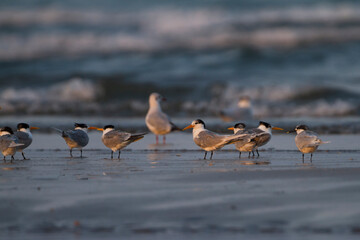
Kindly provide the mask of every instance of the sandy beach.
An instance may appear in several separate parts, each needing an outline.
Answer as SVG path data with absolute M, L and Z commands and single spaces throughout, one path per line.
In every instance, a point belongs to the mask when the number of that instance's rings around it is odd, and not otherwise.
M 256 239 L 319 239 L 358 238 L 360 231 L 360 160 L 356 140 L 359 135 L 328 135 L 321 137 L 333 143 L 320 147 L 311 164 L 307 157 L 304 165 L 301 160 L 301 154 L 295 150 L 292 135 L 275 135 L 258 158 L 248 158 L 246 153 L 240 160 L 237 152 L 230 145 L 221 151 L 215 152 L 213 160 L 202 160 L 203 154 L 192 141 L 190 133 L 169 134 L 167 145 L 153 145 L 154 135 L 149 135 L 122 151 L 122 160 L 109 160 L 110 152 L 101 143 L 99 133 L 90 133 L 90 146 L 84 152 L 84 158 L 71 158 L 62 139 L 58 135 L 34 134 L 34 143 L 25 154 L 32 159 L 27 161 L 19 160 L 0 164 L 0 239 L 118 239 L 122 237 L 129 239 L 231 239 L 235 237 L 250 237 Z M 17 154 L 15 158 L 20 159 L 21 155 Z

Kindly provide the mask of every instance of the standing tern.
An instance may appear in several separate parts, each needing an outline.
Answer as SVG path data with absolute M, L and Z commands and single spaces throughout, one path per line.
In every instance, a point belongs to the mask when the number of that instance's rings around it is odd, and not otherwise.
M 120 156 L 121 150 L 130 144 L 143 138 L 146 133 L 138 133 L 132 134 L 134 133 L 123 132 L 115 129 L 113 125 L 107 125 L 103 127 L 105 128 L 89 127 L 89 129 L 95 129 L 103 132 L 102 137 L 102 141 L 104 145 L 112 150 L 111 153 L 111 159 L 113 159 L 113 153 L 117 151 L 119 151 L 118 155 L 118 159 L 120 159 Z
M 162 111 L 160 103 L 161 101 L 165 101 L 166 99 L 159 94 L 157 93 L 152 93 L 149 98 L 149 109 L 146 116 L 145 121 L 147 126 L 150 131 L 156 135 L 156 144 L 160 143 L 159 142 L 158 135 L 163 135 L 163 144 L 167 143 L 166 142 L 166 137 L 165 135 L 173 131 L 180 130 L 181 132 L 181 129 L 177 127 L 177 126 L 173 124 L 167 114 L 166 114 Z
M 294 130 L 288 132 L 288 133 L 292 132 L 296 132 L 297 134 L 295 138 L 295 143 L 300 152 L 302 152 L 302 159 L 304 163 L 304 154 L 307 153 L 311 153 L 310 161 L 312 162 L 313 151 L 314 153 L 320 145 L 325 144 L 330 142 L 325 142 L 321 140 L 315 132 L 311 131 L 309 131 L 309 127 L 306 125 L 297 125 Z
M 284 130 L 281 128 L 277 127 L 273 127 L 268 123 L 261 121 L 260 120 L 259 125 L 257 128 L 250 129 L 255 132 L 256 136 L 254 140 L 255 140 L 256 144 L 255 150 L 256 150 L 258 156 L 260 156 L 258 150 L 259 147 L 263 146 L 269 142 L 272 136 L 272 130 Z
M 249 136 L 245 134 L 233 135 L 221 135 L 211 131 L 205 129 L 205 123 L 200 119 L 196 119 L 198 120 L 195 120 L 188 126 L 183 129 L 184 130 L 191 128 L 193 128 L 193 139 L 195 143 L 196 144 L 205 151 L 204 159 L 206 159 L 207 153 L 209 151 L 211 151 L 211 154 L 210 159 L 212 159 L 213 153 L 213 151 L 220 149 L 225 146 L 225 145 L 234 143 L 240 141 L 250 141 L 250 140 Z
M 256 147 L 256 143 L 255 138 L 256 140 L 256 135 L 255 131 L 251 130 L 245 130 L 246 125 L 243 123 L 238 123 L 231 127 L 227 129 L 232 130 L 233 130 L 235 135 L 245 134 L 249 136 L 251 140 L 249 141 L 246 140 L 248 139 L 241 140 L 235 143 L 235 146 L 238 151 L 239 149 L 239 159 L 241 156 L 241 152 L 249 152 L 248 158 L 249 157 L 250 158 L 251 151 L 252 153 Z
M 231 106 L 221 111 L 220 112 L 220 116 L 224 121 L 229 122 L 236 120 L 252 120 L 253 118 L 253 112 L 252 108 L 251 99 L 247 96 L 243 96 L 242 98 L 241 96 L 236 106 Z
M 17 151 L 22 153 L 23 159 L 26 160 L 27 160 L 23 152 L 23 150 L 29 146 L 32 142 L 33 138 L 32 139 L 32 134 L 30 130 L 40 129 L 37 127 L 31 127 L 26 123 L 19 123 L 17 126 L 17 131 L 13 134 L 18 138 L 18 142 L 23 144 L 23 145 L 16 148 Z
M 72 152 L 73 148 L 79 148 L 81 153 L 80 157 L 82 157 L 82 148 L 83 148 L 88 144 L 89 140 L 88 134 L 87 133 L 88 127 L 86 124 L 80 123 L 75 123 L 75 129 L 73 130 L 62 130 L 54 128 L 54 129 L 58 131 L 64 139 L 67 145 L 69 146 L 70 150 L 70 156 L 73 157 Z
M 14 160 L 14 156 L 16 152 L 16 147 L 22 146 L 23 145 L 22 143 L 18 143 L 18 140 L 16 136 L 14 136 L 14 133 L 10 127 L 2 127 L 4 128 L 0 128 L 0 149 L 4 157 L 4 161 L 6 160 L 6 156 L 12 155 L 11 156 L 11 161 Z

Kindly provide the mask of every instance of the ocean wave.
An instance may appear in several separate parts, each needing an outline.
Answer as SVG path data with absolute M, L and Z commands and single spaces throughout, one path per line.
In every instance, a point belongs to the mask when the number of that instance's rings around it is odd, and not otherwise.
M 277 85 L 261 87 L 251 87 L 245 88 L 232 84 L 224 86 L 216 86 L 217 89 L 213 91 L 215 94 L 212 105 L 217 107 L 213 108 L 213 113 L 217 114 L 223 109 L 227 107 L 232 106 L 236 103 L 241 96 L 247 96 L 252 99 L 253 107 L 253 111 L 256 118 L 273 117 L 297 117 L 306 116 L 313 117 L 348 116 L 357 115 L 359 112 L 359 101 L 360 93 L 345 89 L 317 86 L 303 86 L 289 85 L 281 86 Z
M 216 84 L 209 88 L 210 96 L 199 99 L 197 89 L 186 89 L 186 98 L 173 98 L 164 105 L 164 109 L 173 116 L 219 116 L 222 110 L 236 105 L 240 97 L 247 96 L 251 98 L 253 111 L 255 119 L 278 117 L 323 117 L 358 116 L 360 112 L 360 93 L 344 89 L 316 86 L 275 85 L 258 87 L 245 87 L 230 83 L 220 86 Z M 73 78 L 67 81 L 42 88 L 7 88 L 0 92 L 0 97 L 2 109 L 0 114 L 14 114 L 18 113 L 35 114 L 58 114 L 83 115 L 90 114 L 120 116 L 144 116 L 148 108 L 147 98 L 151 90 L 151 86 L 120 81 L 92 80 L 77 78 Z M 157 90 L 167 96 L 179 91 L 179 86 L 162 88 L 158 85 Z
M 248 47 L 260 48 L 267 47 L 289 48 L 309 44 L 332 43 L 360 41 L 360 8 L 345 5 L 328 7 L 275 9 L 250 11 L 233 11 L 201 9 L 187 10 L 161 9 L 143 10 L 137 14 L 122 12 L 81 11 L 60 9 L 18 10 L 0 10 L 0 17 L 0 57 L 1 61 L 24 59 L 42 58 L 56 56 L 74 56 L 90 54 L 112 54 L 120 52 L 152 52 L 185 49 L 195 50 Z M 48 26 L 45 30 L 30 26 Z M 74 24 L 79 27 L 73 29 Z M 111 26 L 111 30 L 106 31 Z
M 79 78 L 72 78 L 70 80 L 56 84 L 47 88 L 23 88 L 17 89 L 12 87 L 4 90 L 0 92 L 0 100 L 7 102 L 69 102 L 88 102 L 95 101 L 101 93 L 101 89 L 97 88 L 95 84 L 88 80 Z
M 83 25 L 117 25 L 138 23 L 143 24 L 162 32 L 182 32 L 186 29 L 192 30 L 211 26 L 215 24 L 221 24 L 236 23 L 249 26 L 252 25 L 264 25 L 282 23 L 286 22 L 299 24 L 304 23 L 309 24 L 322 23 L 331 25 L 345 23 L 360 23 L 360 8 L 356 5 L 343 5 L 320 5 L 313 7 L 292 7 L 276 9 L 237 10 L 229 9 L 210 9 L 205 7 L 201 8 L 186 9 L 164 8 L 154 8 L 137 11 L 137 13 L 118 10 L 116 11 L 108 11 L 89 9 L 81 10 L 54 8 L 24 9 L 4 9 L 0 10 L 0 27 L 7 26 L 20 27 L 34 25 L 80 24 Z

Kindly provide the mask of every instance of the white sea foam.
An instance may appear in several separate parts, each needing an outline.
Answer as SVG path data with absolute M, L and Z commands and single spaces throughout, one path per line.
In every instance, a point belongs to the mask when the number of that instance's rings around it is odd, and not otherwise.
M 78 78 L 74 78 L 64 82 L 54 85 L 47 88 L 8 88 L 0 92 L 0 99 L 7 102 L 11 101 L 14 102 L 46 102 L 50 101 L 55 102 L 82 102 L 95 101 L 98 96 L 102 93 L 100 88 L 93 83 L 89 80 Z

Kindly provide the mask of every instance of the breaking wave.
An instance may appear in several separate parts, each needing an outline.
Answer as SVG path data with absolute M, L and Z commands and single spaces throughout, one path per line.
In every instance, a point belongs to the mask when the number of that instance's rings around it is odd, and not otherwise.
M 212 116 L 218 116 L 223 109 L 235 105 L 241 96 L 249 96 L 252 101 L 253 112 L 255 118 L 287 117 L 326 117 L 349 116 L 358 116 L 360 111 L 360 92 L 336 88 L 317 86 L 282 86 L 244 87 L 233 84 L 221 85 L 213 84 L 210 88 L 211 95 L 207 98 L 199 99 L 197 90 L 186 89 L 187 95 L 181 98 L 171 98 L 172 93 L 179 92 L 179 86 L 160 88 L 154 88 L 169 98 L 169 102 L 164 104 L 164 109 L 173 116 L 197 116 L 201 115 Z M 121 116 L 143 116 L 146 112 L 148 107 L 147 98 L 152 89 L 147 85 L 124 82 L 100 81 L 78 78 L 73 78 L 67 81 L 42 88 L 18 88 L 12 87 L 0 91 L 0 99 L 2 103 L 2 114 L 24 113 L 29 114 L 48 114 L 87 115 L 91 114 Z

